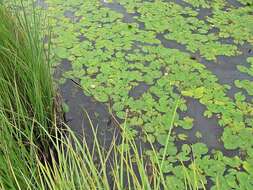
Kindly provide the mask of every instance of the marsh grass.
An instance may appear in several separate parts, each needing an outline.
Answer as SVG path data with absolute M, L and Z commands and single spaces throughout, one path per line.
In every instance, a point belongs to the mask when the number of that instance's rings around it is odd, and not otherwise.
M 66 124 L 64 129 L 58 127 L 56 116 L 54 99 L 55 95 L 53 81 L 50 72 L 50 66 L 45 54 L 39 21 L 34 11 L 32 16 L 28 16 L 21 2 L 21 9 L 17 11 L 12 12 L 2 5 L 0 7 L 0 129 L 0 190 L 18 189 L 21 190 L 27 189 L 32 190 L 36 189 L 46 190 L 50 189 L 54 190 L 105 189 L 124 189 L 133 190 L 145 189 L 149 190 L 170 189 L 170 185 L 163 174 L 163 169 L 166 156 L 164 155 L 160 159 L 154 146 L 150 143 L 153 159 L 148 160 L 140 147 L 132 137 L 128 135 L 126 123 L 120 125 L 121 129 L 121 146 L 117 145 L 115 137 L 112 140 L 111 146 L 106 150 L 102 147 L 97 136 L 96 128 L 91 123 L 94 139 L 92 148 L 84 137 L 81 142 Z M 186 189 L 198 189 L 198 179 L 197 171 L 193 181 L 185 169 L 185 185 Z M 168 144 L 173 124 L 172 120 L 167 140 Z M 174 117 L 178 106 L 175 103 Z M 127 122 L 127 113 L 125 119 Z
M 20 114 L 32 117 L 45 126 L 47 125 L 47 118 L 51 121 L 53 114 L 53 100 L 54 94 L 52 77 L 51 77 L 49 64 L 46 59 L 43 42 L 41 42 L 42 38 L 41 29 L 39 25 L 39 17 L 34 13 L 30 13 L 34 16 L 28 16 L 22 4 L 21 9 L 14 12 L 6 11 L 7 8 L 3 6 L 0 7 L 0 64 L 0 74 L 1 78 L 0 89 L 1 107 L 5 109 L 6 112 L 10 111 L 23 114 Z
M 0 154 L 0 176 L 2 189 L 22 189 L 26 177 L 27 178 L 35 180 L 35 167 L 36 163 L 34 158 L 37 154 L 44 155 L 49 147 L 49 143 L 41 131 L 39 125 L 43 125 L 48 131 L 52 131 L 52 122 L 54 119 L 54 93 L 53 82 L 50 73 L 50 67 L 45 58 L 46 57 L 41 37 L 41 30 L 39 24 L 39 17 L 33 12 L 30 17 L 25 11 L 23 2 L 21 2 L 18 9 L 10 9 L 3 5 L 0 5 L 0 97 Z M 36 148 L 30 147 L 36 145 Z

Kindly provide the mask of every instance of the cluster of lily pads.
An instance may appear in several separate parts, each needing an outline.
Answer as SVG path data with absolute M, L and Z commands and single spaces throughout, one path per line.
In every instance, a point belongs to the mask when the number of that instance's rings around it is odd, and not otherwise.
M 144 142 L 148 141 L 160 145 L 158 150 L 161 160 L 165 153 L 166 159 L 164 166 L 164 172 L 167 176 L 168 183 L 172 185 L 172 189 L 182 190 L 184 186 L 184 168 L 182 164 L 194 160 L 187 167 L 190 173 L 193 166 L 198 168 L 200 187 L 202 182 L 211 184 L 213 190 L 218 189 L 253 189 L 253 80 L 234 78 L 234 84 L 221 84 L 218 77 L 208 67 L 213 64 L 219 68 L 221 64 L 217 61 L 221 56 L 234 57 L 242 55 L 241 47 L 247 44 L 252 48 L 253 42 L 253 4 L 251 0 L 240 0 L 232 2 L 224 0 L 187 0 L 177 1 L 155 0 L 149 1 L 133 0 L 104 1 L 94 0 L 46 0 L 47 8 L 50 15 L 53 34 L 54 53 L 58 63 L 63 59 L 71 60 L 72 70 L 64 73 L 65 78 L 79 79 L 85 95 L 94 97 L 97 101 L 107 104 L 119 119 L 126 120 L 130 135 L 136 136 L 140 134 Z M 202 136 L 201 132 L 196 132 L 197 140 L 192 143 L 188 138 L 187 132 L 194 128 L 195 118 L 179 114 L 188 111 L 188 101 L 197 101 L 205 107 L 203 117 L 216 119 L 218 124 L 223 130 L 219 141 L 224 147 L 223 151 L 209 146 L 201 141 Z M 247 55 L 243 55 L 244 62 L 239 62 L 236 66 L 239 72 L 243 73 L 249 77 L 253 77 L 253 57 L 249 48 Z M 232 86 L 236 86 L 237 92 L 231 97 L 227 95 Z M 237 152 L 237 154 L 230 156 L 224 154 L 224 150 Z M 168 135 L 170 135 L 167 151 L 164 153 Z M 171 43 L 173 47 L 165 47 L 164 42 Z M 173 118 L 174 108 L 177 107 L 177 111 Z M 138 89 L 142 89 L 140 93 L 134 94 Z M 146 155 L 153 159 L 147 150 Z M 174 49 L 173 44 L 178 44 Z M 177 133 L 179 127 L 181 132 Z

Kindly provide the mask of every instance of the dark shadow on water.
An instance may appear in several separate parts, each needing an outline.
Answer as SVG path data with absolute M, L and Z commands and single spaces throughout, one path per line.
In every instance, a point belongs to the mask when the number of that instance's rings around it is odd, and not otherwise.
M 197 18 L 200 20 L 202 20 L 206 22 L 206 17 L 210 17 L 212 14 L 212 10 L 208 8 L 202 8 L 198 11 L 199 15 L 198 13 Z
M 126 23 L 137 23 L 139 25 L 139 29 L 144 29 L 145 27 L 144 23 L 139 21 L 135 18 L 134 17 L 139 15 L 136 13 L 128 13 L 125 8 L 126 7 L 124 7 L 119 3 L 114 1 L 113 3 L 106 3 L 106 2 L 102 0 L 100 1 L 103 6 L 115 11 L 122 14 L 123 16 L 123 17 L 122 21 Z
M 167 48 L 172 49 L 176 49 L 181 50 L 185 52 L 190 53 L 188 50 L 187 51 L 185 45 L 183 45 L 179 43 L 174 40 L 170 40 L 166 39 L 165 40 L 164 33 L 162 33 L 164 34 L 160 33 L 158 34 L 157 34 L 156 38 L 160 40 L 162 45 Z
M 129 96 L 134 97 L 132 98 L 137 99 L 139 98 L 148 90 L 150 86 L 144 83 L 144 82 L 140 82 L 142 83 L 139 83 L 139 85 L 135 87 L 129 92 Z
M 243 6 L 239 1 L 235 0 L 227 0 L 227 2 L 231 5 L 235 7 L 239 7 L 238 8 Z

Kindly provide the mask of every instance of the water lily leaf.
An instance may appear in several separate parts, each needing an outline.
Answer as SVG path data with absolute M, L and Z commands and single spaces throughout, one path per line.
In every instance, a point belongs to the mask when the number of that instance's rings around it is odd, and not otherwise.
M 191 152 L 191 148 L 190 145 L 186 144 L 183 144 L 182 147 L 182 152 L 183 152 L 187 155 Z
M 235 134 L 232 133 L 232 131 L 226 128 L 225 127 L 223 134 L 222 139 L 224 143 L 224 147 L 229 150 L 233 150 L 239 147 L 240 146 L 239 143 L 241 141 L 239 136 Z
M 113 108 L 114 111 L 122 111 L 124 108 L 124 104 L 121 103 L 121 102 L 118 102 L 114 103 L 112 108 Z
M 147 133 L 151 133 L 155 132 L 155 127 L 154 126 L 150 124 L 146 124 L 145 126 L 144 124 L 144 128 Z
M 206 145 L 202 143 L 197 143 L 192 145 L 192 149 L 194 156 L 198 157 L 202 155 L 207 153 L 208 151 L 208 149 Z
M 180 93 L 184 96 L 186 96 L 193 97 L 194 93 L 192 90 L 187 90 L 189 91 L 183 91 Z
M 253 174 L 253 160 L 248 160 L 250 161 L 244 161 L 243 163 L 243 167 L 249 174 Z
M 97 93 L 97 95 L 95 95 L 95 97 L 98 101 L 103 102 L 107 102 L 109 99 L 108 95 L 104 93 Z
M 239 92 L 235 94 L 235 100 L 241 102 L 245 100 L 247 98 L 240 92 Z
M 169 143 L 169 146 L 168 144 L 167 149 L 165 155 L 168 156 L 173 156 L 177 154 L 177 149 L 174 145 L 173 143 Z M 165 149 L 166 148 L 161 148 L 159 152 L 160 155 L 164 155 Z
M 54 48 L 54 53 L 60 58 L 65 59 L 69 57 L 70 56 L 67 49 L 63 47 L 59 47 L 55 49 Z
M 178 122 L 180 126 L 181 126 L 185 129 L 190 130 L 188 129 L 192 129 L 193 125 L 193 121 L 195 121 L 193 119 L 187 116 L 182 120 L 181 120 Z
M 204 87 L 198 87 L 200 88 L 196 88 L 194 91 L 194 97 L 198 99 L 202 97 L 205 89 Z
M 150 143 L 154 143 L 155 141 L 155 136 L 151 134 L 148 134 L 147 137 L 147 142 Z
M 172 171 L 173 170 L 173 166 L 172 163 L 168 162 L 165 162 L 163 166 L 162 171 L 164 173 L 168 173 Z
M 178 134 L 178 138 L 183 141 L 187 140 L 187 135 L 183 134 Z
M 159 144 L 165 146 L 167 141 L 167 137 L 168 138 L 170 137 L 166 134 L 160 134 L 156 137 Z
M 195 135 L 197 139 L 198 137 L 199 139 L 202 138 L 202 135 L 200 131 L 196 131 Z
M 125 119 L 126 115 L 126 113 L 122 111 L 117 111 L 119 112 L 116 112 L 117 117 L 121 119 Z

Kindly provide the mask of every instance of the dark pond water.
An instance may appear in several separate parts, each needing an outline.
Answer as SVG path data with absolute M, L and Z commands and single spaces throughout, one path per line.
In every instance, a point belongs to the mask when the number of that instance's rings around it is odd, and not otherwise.
M 65 117 L 68 125 L 73 129 L 80 138 L 85 135 L 88 143 L 92 145 L 94 137 L 92 127 L 98 131 L 98 138 L 100 139 L 100 143 L 105 147 L 109 147 L 112 141 L 113 137 L 117 136 L 119 131 L 117 125 L 108 110 L 108 107 L 104 104 L 95 101 L 92 97 L 84 95 L 83 90 L 77 83 L 79 82 L 74 79 L 72 80 L 68 78 L 64 84 L 59 84 L 60 92 L 64 101 L 69 107 L 69 112 L 65 113 Z M 67 60 L 62 60 L 61 64 L 56 68 L 55 73 L 55 78 L 61 79 L 62 73 L 71 69 L 71 63 Z

